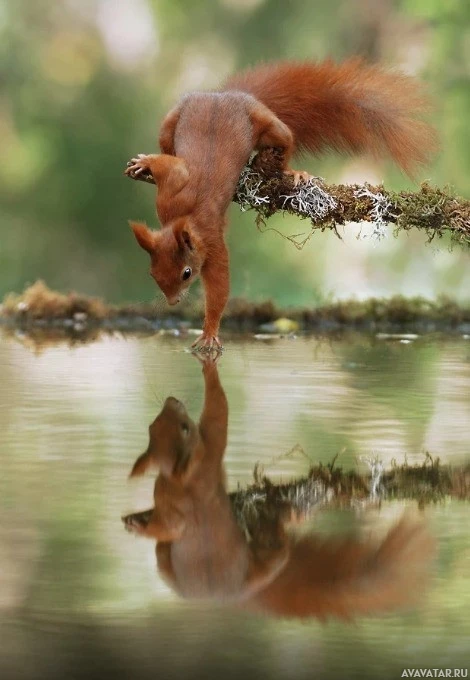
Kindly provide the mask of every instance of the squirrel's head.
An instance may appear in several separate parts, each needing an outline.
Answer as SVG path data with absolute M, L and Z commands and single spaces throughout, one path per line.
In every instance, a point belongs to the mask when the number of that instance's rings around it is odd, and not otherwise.
M 150 273 L 164 294 L 170 305 L 177 304 L 200 272 L 202 261 L 201 255 L 190 219 L 181 217 L 160 231 L 154 231 L 141 223 L 129 222 L 137 241 L 142 248 L 149 253 L 151 261 Z
M 147 450 L 137 459 L 130 473 L 130 477 L 142 475 L 150 466 L 158 467 L 161 474 L 168 478 L 181 479 L 187 470 L 199 440 L 199 433 L 197 425 L 190 418 L 184 405 L 178 400 L 173 397 L 168 397 L 161 411 L 149 427 L 149 442 Z

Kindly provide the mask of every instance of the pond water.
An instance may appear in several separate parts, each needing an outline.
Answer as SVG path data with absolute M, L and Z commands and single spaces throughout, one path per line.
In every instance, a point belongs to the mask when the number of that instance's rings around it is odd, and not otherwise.
M 204 402 L 204 382 L 200 363 L 185 350 L 185 342 L 176 338 L 107 338 L 72 348 L 57 344 L 36 353 L 13 338 L 0 339 L 0 672 L 0 678 L 167 677 L 245 674 L 278 678 L 345 677 L 398 678 L 408 668 L 467 669 L 470 664 L 470 547 L 468 503 L 453 500 L 426 507 L 421 514 L 439 545 L 431 581 L 421 601 L 408 611 L 361 617 L 352 622 L 285 619 L 231 608 L 216 602 L 183 600 L 156 573 L 155 542 L 125 532 L 120 516 L 152 506 L 154 475 L 128 481 L 128 475 L 136 457 L 148 447 L 149 427 L 169 395 L 181 400 L 197 422 Z M 422 461 L 426 452 L 456 466 L 470 460 L 470 340 L 462 337 L 390 339 L 350 336 L 337 339 L 229 340 L 217 368 L 228 402 L 228 442 L 224 458 L 229 490 L 251 483 L 256 462 L 274 482 L 305 475 L 311 462 L 329 463 L 338 452 L 337 465 L 365 467 L 364 458 L 378 456 L 386 464 Z M 323 532 L 341 532 L 360 522 L 383 533 L 405 510 L 418 512 L 414 503 L 385 502 L 377 509 L 326 512 L 317 521 Z

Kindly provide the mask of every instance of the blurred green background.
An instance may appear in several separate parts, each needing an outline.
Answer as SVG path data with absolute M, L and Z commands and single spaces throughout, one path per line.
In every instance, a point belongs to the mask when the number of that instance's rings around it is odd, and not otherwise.
M 134 243 L 127 225 L 128 218 L 143 219 L 156 226 L 152 187 L 127 180 L 122 173 L 128 158 L 137 152 L 152 152 L 155 148 L 159 121 L 185 90 L 214 87 L 232 71 L 260 60 L 283 58 L 341 58 L 356 54 L 401 68 L 427 82 L 436 105 L 432 118 L 441 135 L 442 149 L 433 166 L 420 176 L 442 186 L 448 184 L 467 197 L 470 172 L 470 2 L 461 0 L 191 0 L 0 0 L 0 131 L 2 146 L 0 193 L 0 295 L 43 277 L 52 288 L 77 290 L 116 301 L 149 301 L 158 293 L 147 274 L 148 260 Z M 419 232 L 376 244 L 356 227 L 345 228 L 345 242 L 325 234 L 316 235 L 301 252 L 273 232 L 259 233 L 252 214 L 242 214 L 232 205 L 229 239 L 232 261 L 232 293 L 255 299 L 272 298 L 281 304 L 314 304 L 328 297 L 383 295 L 396 293 L 436 296 L 443 293 L 467 300 L 470 283 L 469 254 L 456 250 L 450 254 L 445 241 L 428 247 Z M 330 156 L 309 162 L 307 167 L 331 181 L 384 181 L 392 188 L 408 188 L 413 185 L 389 164 Z M 278 216 L 268 224 L 290 234 L 306 230 L 306 224 Z

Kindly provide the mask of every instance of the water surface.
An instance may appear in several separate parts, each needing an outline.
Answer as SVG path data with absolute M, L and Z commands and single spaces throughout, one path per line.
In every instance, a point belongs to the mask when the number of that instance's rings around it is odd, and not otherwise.
M 124 533 L 120 515 L 152 505 L 152 477 L 129 483 L 126 479 L 133 461 L 147 446 L 148 426 L 170 394 L 183 401 L 193 418 L 198 419 L 204 398 L 201 367 L 178 338 L 139 338 L 109 338 L 74 348 L 58 345 L 37 354 L 13 339 L 0 339 L 0 507 L 3 519 L 0 530 L 1 677 L 103 677 L 104 670 L 117 669 L 139 678 L 212 671 L 235 676 L 250 671 L 275 677 L 400 677 L 404 667 L 463 668 L 469 665 L 470 615 L 468 505 L 453 501 L 426 508 L 424 515 L 440 546 L 431 586 L 421 606 L 404 613 L 361 619 L 354 624 L 287 621 L 231 611 L 218 605 L 182 601 L 156 576 L 154 544 Z M 422 461 L 425 451 L 447 463 L 461 464 L 470 457 L 470 341 L 463 338 L 390 340 L 355 336 L 341 340 L 305 338 L 268 341 L 229 341 L 218 371 L 229 402 L 229 434 L 225 459 L 229 489 L 252 482 L 256 462 L 274 481 L 306 474 L 310 461 L 327 463 L 340 452 L 338 463 L 347 468 L 365 464 L 362 459 L 378 455 L 385 464 Z M 403 512 L 404 504 L 388 503 L 366 515 L 368 524 L 381 528 Z M 350 525 L 348 513 L 330 513 L 318 520 L 322 527 Z

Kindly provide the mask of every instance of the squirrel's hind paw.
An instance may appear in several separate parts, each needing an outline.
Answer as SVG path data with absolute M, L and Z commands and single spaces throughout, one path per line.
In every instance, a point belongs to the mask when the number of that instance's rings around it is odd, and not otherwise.
M 143 173 L 151 175 L 150 162 L 151 164 L 152 156 L 150 155 L 142 154 L 138 154 L 137 157 L 133 157 L 127 164 L 127 166 L 125 170 L 125 174 L 133 177 L 137 177 Z
M 306 183 L 315 177 L 306 171 L 299 171 L 291 169 L 284 170 L 284 175 L 291 177 L 293 177 L 293 182 L 295 188 L 300 182 Z

